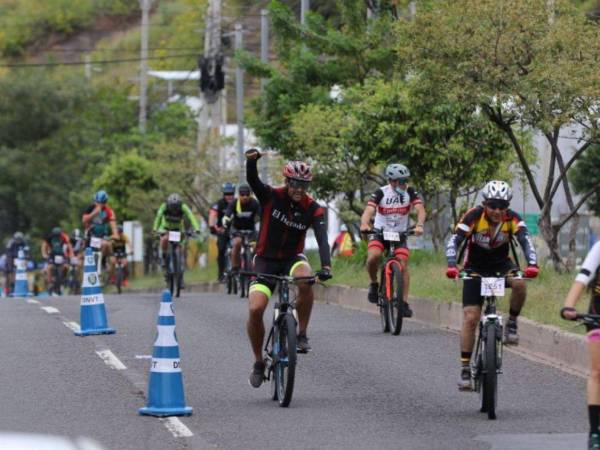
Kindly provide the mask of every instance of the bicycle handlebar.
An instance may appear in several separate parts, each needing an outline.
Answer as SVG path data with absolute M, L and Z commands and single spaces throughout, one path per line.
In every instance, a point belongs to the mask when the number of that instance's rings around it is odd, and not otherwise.
M 293 283 L 304 282 L 309 282 L 307 283 L 312 284 L 317 283 L 318 275 L 295 277 L 287 275 L 278 275 L 261 273 L 249 271 L 240 271 L 239 274 L 247 276 L 252 276 L 271 279 L 279 281 L 285 281 Z
M 500 274 L 496 276 L 488 276 L 491 278 L 509 278 L 519 280 L 531 280 L 531 278 L 524 277 L 522 272 L 519 270 L 511 270 L 504 274 Z M 479 278 L 483 278 L 487 277 L 468 269 L 463 269 L 459 274 L 458 279 L 465 280 L 470 280 Z

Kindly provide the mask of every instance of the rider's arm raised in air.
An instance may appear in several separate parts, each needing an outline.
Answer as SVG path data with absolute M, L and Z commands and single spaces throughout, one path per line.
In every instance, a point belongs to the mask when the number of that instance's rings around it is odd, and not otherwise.
M 321 268 L 331 268 L 331 257 L 330 250 L 328 242 L 327 230 L 324 217 L 324 211 L 320 206 L 315 213 L 315 216 L 312 224 L 314 232 L 319 248 L 319 252 L 321 264 Z
M 260 179 L 258 174 L 257 163 L 257 157 L 250 158 L 248 154 L 252 155 L 251 150 L 246 151 L 246 175 L 247 181 L 258 200 L 262 203 L 268 200 L 271 191 L 271 187 L 263 183 Z
M 160 230 L 162 224 L 164 213 L 166 209 L 166 203 L 162 203 L 157 212 L 153 225 L 153 231 L 157 231 Z
M 196 232 L 200 232 L 200 226 L 197 219 L 191 210 L 186 204 L 182 204 L 182 211 L 189 221 L 192 227 Z

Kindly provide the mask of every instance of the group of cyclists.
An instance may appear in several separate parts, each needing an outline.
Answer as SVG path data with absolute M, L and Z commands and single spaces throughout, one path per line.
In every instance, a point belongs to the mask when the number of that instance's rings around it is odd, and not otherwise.
M 284 185 L 276 187 L 266 184 L 260 179 L 257 166 L 262 154 L 255 148 L 246 152 L 246 182 L 236 187 L 232 182 L 222 185 L 222 198 L 210 207 L 208 227 L 217 238 L 219 279 L 223 280 L 228 265 L 226 258 L 230 253 L 230 270 L 234 273 L 240 269 L 241 232 L 255 232 L 259 222 L 252 269 L 257 275 L 249 287 L 249 313 L 246 326 L 254 361 L 249 378 L 250 385 L 257 388 L 264 383 L 266 366 L 263 356 L 265 333 L 263 317 L 276 285 L 268 275 L 284 275 L 301 278 L 313 276 L 313 271 L 303 252 L 308 229 L 312 227 L 318 246 L 321 269 L 314 274 L 321 281 L 331 278 L 331 252 L 329 247 L 324 208 L 307 193 L 313 174 L 310 164 L 300 161 L 290 161 L 283 168 Z M 538 261 L 533 241 L 524 221 L 510 206 L 513 191 L 507 182 L 492 179 L 483 187 L 481 204 L 467 211 L 460 219 L 446 245 L 445 254 L 447 260 L 446 277 L 457 280 L 463 270 L 490 277 L 504 276 L 518 271 L 523 277 L 507 278 L 506 284 L 511 290 L 507 323 L 503 334 L 507 345 L 519 345 L 518 319 L 526 299 L 526 285 L 523 278 L 536 278 L 539 273 Z M 368 237 L 366 268 L 370 280 L 367 301 L 378 303 L 378 268 L 385 252 L 391 252 L 402 266 L 404 314 L 408 318 L 413 314 L 407 302 L 410 277 L 408 267 L 410 256 L 406 236 L 413 210 L 416 214 L 414 235 L 423 235 L 426 213 L 422 197 L 410 183 L 410 170 L 405 166 L 394 162 L 385 169 L 387 184 L 375 190 L 366 204 L 360 223 L 360 231 Z M 82 251 L 96 240 L 103 255 L 109 258 L 128 245 L 128 239 L 117 225 L 114 212 L 108 205 L 108 194 L 99 190 L 81 218 L 86 231 L 83 237 L 76 229 L 70 237 L 57 226 L 44 240 L 41 253 L 47 261 L 47 276 L 51 278 L 52 256 L 59 254 L 80 260 Z M 462 391 L 472 390 L 471 365 L 477 327 L 482 311 L 481 278 L 474 277 L 464 280 L 462 295 L 463 321 L 460 335 L 458 388 Z M 593 293 L 589 312 L 600 313 L 600 243 L 596 243 L 585 260 L 559 314 L 568 321 L 578 319 L 575 305 L 587 287 Z M 191 209 L 178 194 L 172 193 L 158 209 L 152 229 L 159 238 L 163 255 L 167 254 L 168 232 L 175 230 L 183 232 L 186 220 L 195 234 L 200 232 L 200 226 Z M 591 358 L 591 374 L 588 384 L 588 403 L 590 427 L 589 448 L 600 448 L 600 320 L 596 326 L 588 325 L 588 340 Z M 307 334 L 314 298 L 311 283 L 299 282 L 296 309 L 298 318 L 297 349 L 300 354 L 311 350 Z M 27 244 L 22 233 L 15 233 L 7 247 L 5 267 L 12 267 L 19 251 L 27 251 Z M 388 231 L 404 235 L 402 240 L 391 245 L 385 237 Z M 521 270 L 514 242 L 521 247 L 525 263 Z
M 44 283 L 49 294 L 55 296 L 61 295 L 63 285 L 68 286 L 73 294 L 79 291 L 85 248 L 91 246 L 93 241 L 97 240 L 104 264 L 108 266 L 108 281 L 114 280 L 114 270 L 117 259 L 123 265 L 125 273 L 124 285 L 128 283 L 128 267 L 127 256 L 130 252 L 130 241 L 128 236 L 124 233 L 122 225 L 117 225 L 115 214 L 108 204 L 108 195 L 105 191 L 101 190 L 95 193 L 93 201 L 85 210 L 82 216 L 83 234 L 79 228 L 75 228 L 69 236 L 60 226 L 53 227 L 49 233 L 43 237 L 40 249 L 42 260 L 40 264 L 29 264 L 29 268 L 39 267 L 44 276 Z M 5 274 L 4 293 L 8 296 L 14 286 L 15 272 L 15 260 L 19 257 L 29 260 L 31 256 L 29 243 L 22 232 L 17 231 L 7 244 L 5 253 L 4 270 Z M 62 279 L 61 283 L 55 283 L 57 275 Z M 74 272 L 73 277 L 68 276 L 70 271 Z

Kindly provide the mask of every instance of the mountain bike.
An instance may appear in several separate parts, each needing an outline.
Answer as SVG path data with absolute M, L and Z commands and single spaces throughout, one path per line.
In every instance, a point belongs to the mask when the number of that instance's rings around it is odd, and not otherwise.
M 496 419 L 496 412 L 498 397 L 498 374 L 502 374 L 503 338 L 503 329 L 502 316 L 496 312 L 496 304 L 499 297 L 504 297 L 505 291 L 506 279 L 526 280 L 519 271 L 512 271 L 507 274 L 497 274 L 493 277 L 482 276 L 472 271 L 465 270 L 460 273 L 460 279 L 465 280 L 481 279 L 481 285 L 480 294 L 483 300 L 482 316 L 480 321 L 477 340 L 471 364 L 471 377 L 473 381 L 474 391 L 480 393 L 481 401 L 481 407 L 480 411 L 487 414 L 490 420 Z
M 267 380 L 271 381 L 271 399 L 278 402 L 280 407 L 289 407 L 293 394 L 297 356 L 297 329 L 298 317 L 295 306 L 295 298 L 290 298 L 290 284 L 305 283 L 314 284 L 320 275 L 318 271 L 316 275 L 304 277 L 281 276 L 251 272 L 247 272 L 243 275 L 275 280 L 277 283 L 278 301 L 274 304 L 272 324 L 264 347 L 267 372 Z
M 403 295 L 403 266 L 394 254 L 396 249 L 404 245 L 407 237 L 414 234 L 414 226 L 403 232 L 394 232 L 377 229 L 374 229 L 364 234 L 381 236 L 382 239 L 389 244 L 389 250 L 388 255 L 384 260 L 380 270 L 379 283 L 378 300 L 377 304 L 379 308 L 382 331 L 385 333 L 390 332 L 394 335 L 398 335 L 401 333 L 406 305 Z
M 125 280 L 126 276 L 125 266 L 123 262 L 127 257 L 127 252 L 119 251 L 114 253 L 115 260 L 114 277 L 114 283 L 117 290 L 118 294 L 122 294 L 122 287 Z
M 109 239 L 108 235 L 105 237 L 89 236 L 89 245 L 92 249 L 94 260 L 96 265 L 96 269 L 99 279 L 103 281 L 103 268 L 105 268 L 106 262 L 106 258 L 102 252 L 103 243 Z M 104 282 L 101 284 L 105 284 Z
M 52 276 L 52 282 L 50 288 L 50 294 L 62 295 L 62 290 L 63 280 L 65 269 L 65 255 L 50 255 L 49 260 L 49 264 L 52 264 L 51 272 Z
M 240 252 L 240 270 L 236 275 L 238 279 L 236 282 L 239 289 L 239 293 L 242 298 L 248 296 L 249 285 L 252 278 L 244 274 L 246 272 L 252 270 L 252 261 L 254 253 L 252 238 L 255 234 L 255 230 L 237 230 L 232 232 L 233 237 L 238 236 L 242 238 L 242 242 Z
M 67 276 L 65 282 L 65 286 L 69 291 L 70 295 L 80 295 L 81 280 L 80 265 L 80 259 L 76 256 L 70 257 L 69 266 Z
M 191 232 L 171 231 L 166 231 L 159 234 L 159 236 L 168 232 L 168 248 L 166 256 L 166 273 L 165 275 L 167 287 L 173 296 L 179 297 L 183 282 L 183 276 L 185 267 L 184 252 L 185 238 L 195 234 Z

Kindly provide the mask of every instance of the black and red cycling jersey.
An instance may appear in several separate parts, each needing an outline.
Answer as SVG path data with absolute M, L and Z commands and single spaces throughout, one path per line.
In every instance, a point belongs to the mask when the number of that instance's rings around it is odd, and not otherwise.
M 260 230 L 256 250 L 257 255 L 270 258 L 285 259 L 294 258 L 303 251 L 307 229 L 312 226 L 319 246 L 319 253 L 322 266 L 330 266 L 330 255 L 325 222 L 325 209 L 306 194 L 299 203 L 294 201 L 288 195 L 286 187 L 279 187 L 275 188 L 265 184 L 259 179 L 256 160 L 248 160 L 246 166 L 247 181 L 260 203 L 262 209 Z

